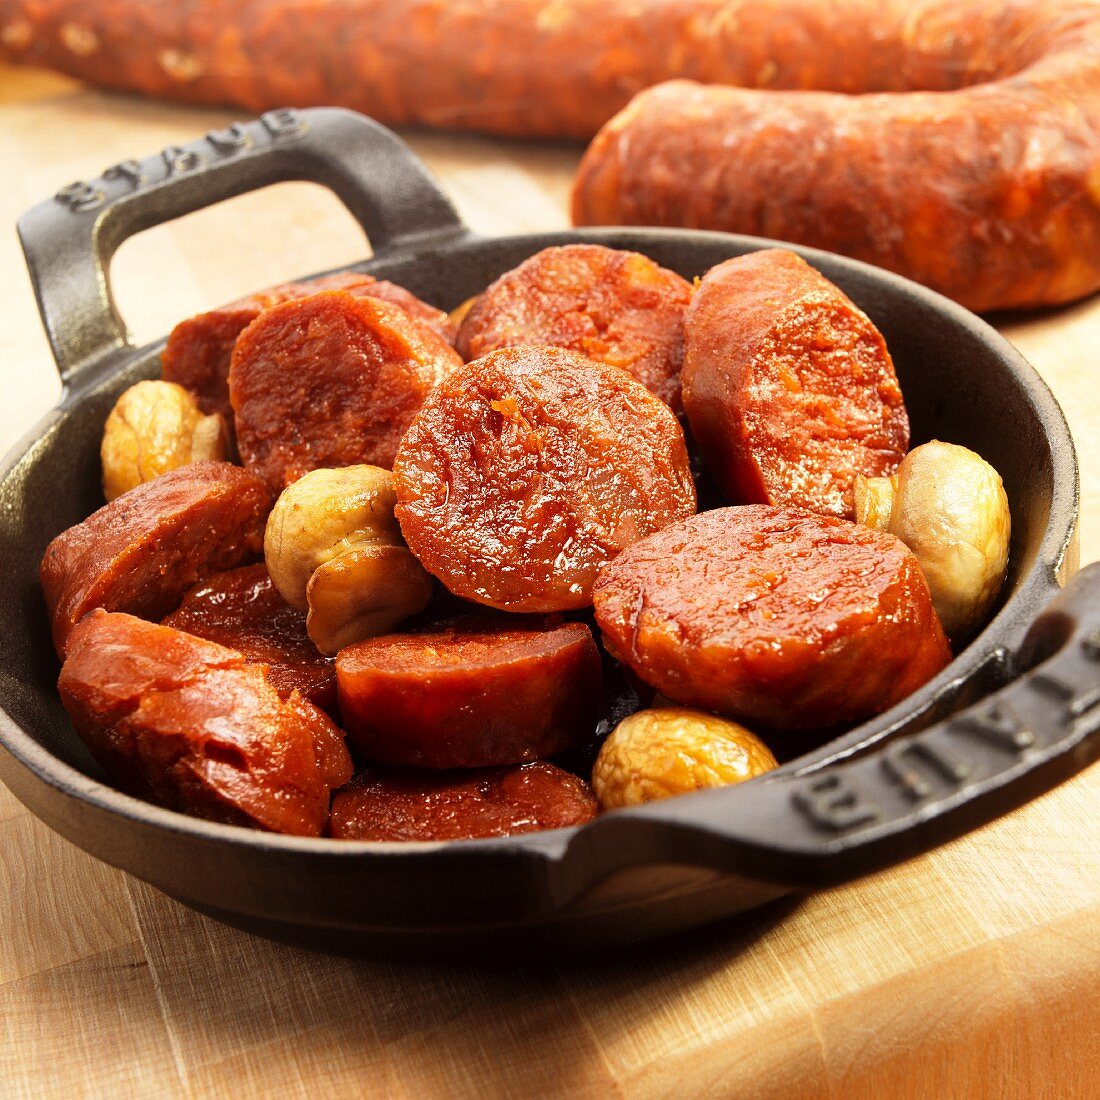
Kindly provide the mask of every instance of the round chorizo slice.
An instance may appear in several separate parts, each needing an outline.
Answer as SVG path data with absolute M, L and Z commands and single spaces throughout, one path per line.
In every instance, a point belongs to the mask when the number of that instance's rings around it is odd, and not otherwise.
M 458 772 L 434 772 L 397 768 L 372 768 L 357 774 L 349 785 L 334 793 L 329 834 L 336 839 L 386 841 L 438 841 L 495 837 L 584 824 L 596 816 L 598 805 L 589 785 L 576 776 L 544 761 L 513 766 Z
M 239 651 L 249 662 L 267 665 L 269 681 L 285 700 L 293 690 L 328 713 L 336 707 L 335 663 L 333 659 L 320 654 L 307 634 L 305 614 L 287 604 L 275 587 L 264 563 L 257 563 L 214 575 L 190 590 L 177 610 L 163 619 L 163 624 Z
M 176 607 L 187 590 L 210 575 L 238 565 L 262 552 L 265 523 L 273 501 L 261 478 L 227 462 L 201 462 L 169 471 L 124 493 L 83 521 L 61 533 L 48 545 L 40 566 L 40 579 L 52 620 L 53 638 L 59 655 L 63 655 L 68 635 L 79 620 L 94 607 L 127 612 L 157 620 Z
M 626 550 L 599 576 L 594 595 L 597 621 L 610 651 L 671 700 L 779 729 L 827 728 L 863 720 L 889 708 L 942 670 L 951 656 L 918 562 L 900 540 L 863 526 L 801 510 L 754 505 L 708 511 L 660 532 Z
M 683 402 L 690 426 L 709 471 L 731 501 L 801 507 L 825 514 L 854 518 L 853 482 L 857 474 L 882 477 L 896 470 L 908 447 L 909 424 L 893 364 L 880 331 L 840 290 L 793 252 L 770 248 L 723 262 L 705 274 L 686 314 L 684 333 Z
M 476 299 L 459 329 L 455 345 L 466 361 L 503 347 L 518 345 L 552 345 L 581 353 L 592 359 L 624 370 L 679 412 L 684 313 L 692 296 L 692 284 L 642 254 L 591 244 L 575 244 L 544 249 L 503 275 Z
M 328 819 L 330 789 L 346 784 L 354 769 L 339 730 L 323 713 L 294 693 L 284 701 L 269 680 L 265 667 L 248 663 L 241 653 L 183 632 L 124 614 L 98 610 L 85 617 L 74 629 L 59 681 L 59 692 L 78 734 L 114 781 L 125 791 L 167 807 L 207 819 L 296 835 L 321 836 Z
M 443 769 L 520 763 L 556 755 L 593 732 L 601 699 L 601 665 L 598 651 L 587 625 L 573 622 L 549 629 L 503 629 L 493 622 L 479 628 L 472 624 L 432 633 L 384 635 L 351 645 L 339 652 L 336 662 L 340 712 L 351 743 L 366 760 Z
M 397 307 L 381 301 L 333 291 L 287 302 L 265 311 L 237 338 L 230 370 L 230 391 L 240 455 L 246 467 L 260 475 L 277 492 L 312 469 L 362 464 L 391 468 L 399 441 L 428 394 L 462 359 L 435 333 Z
M 162 356 L 162 377 L 183 386 L 194 393 L 204 414 L 219 413 L 231 424 L 232 418 L 228 379 L 233 348 L 241 332 L 265 310 L 281 303 L 329 290 L 341 290 L 357 296 L 378 298 L 400 307 L 433 330 L 448 343 L 454 343 L 455 327 L 446 313 L 431 306 L 400 286 L 359 273 L 341 273 L 310 280 L 281 284 L 180 322 L 170 334 Z
M 456 595 L 504 610 L 544 612 L 587 607 L 597 572 L 627 545 L 695 511 L 696 501 L 682 429 L 669 408 L 625 372 L 566 350 L 548 347 L 502 348 L 458 369 L 428 398 L 403 439 L 394 466 L 397 517 L 410 549 Z

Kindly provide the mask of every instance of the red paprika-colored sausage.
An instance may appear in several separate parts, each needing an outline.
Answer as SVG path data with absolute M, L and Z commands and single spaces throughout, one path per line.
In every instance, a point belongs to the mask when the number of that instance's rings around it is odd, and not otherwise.
M 432 772 L 395 768 L 372 768 L 357 774 L 350 784 L 334 794 L 330 830 L 333 838 L 349 840 L 400 841 L 405 840 L 438 841 L 504 836 L 546 829 L 581 825 L 595 817 L 599 805 L 586 782 L 544 761 L 516 766 L 453 772 Z
M 951 656 L 917 559 L 897 538 L 860 525 L 799 510 L 753 505 L 709 511 L 674 525 L 627 549 L 601 573 L 594 592 L 596 616 L 608 648 L 641 678 L 675 701 L 716 711 L 741 720 L 784 729 L 826 728 L 860 721 L 891 707 L 943 669 Z
M 370 298 L 356 298 L 344 292 L 327 292 L 280 304 L 262 313 L 239 337 L 231 357 L 230 392 L 241 459 L 277 492 L 312 469 L 365 463 L 390 468 L 400 440 L 428 394 L 462 359 L 435 333 L 395 306 Z
M 222 822 L 305 836 L 321 836 L 328 819 L 330 789 L 346 783 L 353 769 L 340 732 L 323 713 L 293 693 L 283 701 L 260 666 L 249 664 L 240 653 L 174 629 L 118 613 L 98 610 L 85 617 L 73 632 L 58 684 L 62 699 L 78 733 L 113 780 L 126 791 L 172 809 Z
M 240 564 L 262 550 L 265 520 L 273 502 L 261 478 L 228 463 L 206 462 L 183 466 L 133 488 L 58 536 L 48 545 L 40 566 L 40 578 L 51 617 L 55 648 L 63 656 L 70 631 L 87 612 L 98 607 L 159 619 L 176 606 L 188 588 L 212 574 Z
M 980 310 L 1059 303 L 1100 288 L 1100 208 L 1097 204 L 1095 135 L 1100 129 L 1100 67 L 1095 59 L 1100 10 L 1079 0 L 611 0 L 221 0 L 216 6 L 116 0 L 92 6 L 81 0 L 0 0 L 0 55 L 104 84 L 182 100 L 261 109 L 293 103 L 348 105 L 384 122 L 522 135 L 589 137 L 604 124 L 578 175 L 573 215 L 577 224 L 657 224 L 725 229 L 824 247 L 894 269 Z M 636 92 L 673 80 L 633 101 Z
M 293 690 L 326 712 L 333 712 L 337 703 L 334 659 L 321 655 L 307 634 L 304 613 L 287 605 L 272 582 L 264 563 L 256 563 L 212 576 L 189 591 L 178 609 L 163 619 L 163 624 L 236 650 L 250 662 L 267 665 L 269 682 L 285 700 Z
M 412 316 L 426 324 L 447 342 L 453 342 L 454 331 L 447 314 L 425 303 L 400 286 L 359 273 L 342 273 L 305 281 L 281 284 L 180 322 L 170 334 L 162 358 L 162 377 L 183 386 L 195 394 L 203 413 L 221 413 L 232 425 L 228 378 L 233 348 L 240 333 L 266 309 L 278 304 L 328 290 L 343 290 L 355 296 L 376 298 L 401 307 Z
M 352 744 L 364 758 L 379 762 L 437 768 L 479 767 L 532 761 L 559 753 L 593 731 L 600 702 L 601 674 L 600 657 L 587 625 L 570 623 L 546 630 L 505 627 L 496 619 L 480 625 L 475 619 L 441 632 L 385 635 L 348 646 L 337 655 L 337 675 L 341 715 Z
M 503 275 L 477 298 L 459 329 L 455 347 L 468 361 L 505 346 L 546 344 L 579 352 L 591 359 L 622 369 L 679 412 L 683 317 L 693 291 L 687 280 L 638 253 L 585 244 L 546 248 Z
M 853 484 L 856 475 L 885 476 L 896 470 L 908 447 L 908 419 L 890 356 L 882 336 L 869 319 L 836 287 L 791 251 L 768 249 L 726 261 L 705 274 L 685 319 L 684 402 L 691 428 L 709 471 L 731 501 L 790 505 L 854 519 Z
M 408 545 L 424 566 L 457 595 L 508 611 L 552 611 L 583 607 L 591 602 L 591 586 L 599 569 L 630 543 L 695 511 L 696 502 L 682 430 L 669 408 L 623 371 L 571 352 L 547 346 L 500 349 L 458 369 L 428 397 L 403 439 L 394 466 L 397 517 Z

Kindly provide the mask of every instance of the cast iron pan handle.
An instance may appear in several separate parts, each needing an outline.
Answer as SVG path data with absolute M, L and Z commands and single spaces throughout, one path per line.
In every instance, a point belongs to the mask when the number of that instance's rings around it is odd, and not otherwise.
M 464 236 L 468 231 L 428 170 L 393 133 L 361 115 L 343 109 L 321 108 L 305 110 L 284 109 L 268 112 L 256 121 L 234 124 L 188 144 L 166 148 L 154 156 L 112 165 L 98 179 L 76 181 L 25 213 L 17 226 L 43 321 L 63 383 L 70 389 L 78 375 L 131 343 L 112 297 L 108 275 L 109 261 L 122 242 L 138 232 L 224 200 L 274 183 L 292 180 L 313 181 L 332 189 L 362 226 L 376 254 L 420 249 Z
M 986 823 L 1056 785 L 1100 756 L 1100 562 L 1082 570 L 1036 619 L 1023 641 L 1017 666 L 1028 670 L 1012 683 L 959 714 L 919 732 L 880 743 L 860 755 L 813 769 L 784 769 L 731 790 L 716 790 L 604 815 L 577 836 L 566 858 L 571 881 L 595 882 L 631 861 L 630 853 L 641 850 L 672 863 L 700 864 L 801 889 L 836 884 L 903 860 Z

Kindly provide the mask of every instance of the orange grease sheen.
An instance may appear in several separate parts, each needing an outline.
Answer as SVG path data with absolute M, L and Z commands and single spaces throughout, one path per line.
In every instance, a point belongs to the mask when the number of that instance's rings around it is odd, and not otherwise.
M 627 372 L 673 408 L 679 410 L 683 315 L 693 293 L 690 283 L 641 254 L 586 243 L 544 249 L 502 276 L 477 298 L 458 331 L 456 347 L 467 361 L 506 346 L 544 344 L 566 348 Z
M 330 788 L 346 783 L 353 770 L 340 730 L 321 712 L 294 693 L 282 701 L 261 666 L 248 664 L 240 653 L 197 637 L 123 614 L 98 610 L 85 617 L 73 632 L 58 687 L 76 730 L 100 763 L 122 789 L 167 807 L 213 820 L 297 835 L 321 836 L 328 818 Z
M 939 672 L 952 657 L 917 560 L 898 538 L 863 526 L 798 510 L 755 505 L 710 511 L 674 525 L 627 550 L 600 575 L 594 594 L 597 620 L 610 650 L 668 698 L 752 723 L 791 729 L 825 728 L 860 721 L 891 707 Z
M 548 763 L 538 762 L 511 767 L 435 773 L 399 768 L 373 768 L 356 775 L 350 784 L 334 794 L 330 832 L 335 839 L 397 841 L 408 840 L 434 841 L 503 836 L 582 824 L 596 816 L 597 802 L 589 786 L 583 780 Z
M 427 399 L 402 440 L 394 466 L 397 517 L 408 544 L 421 563 L 457 595 L 506 611 L 556 611 L 587 606 L 597 572 L 627 545 L 695 511 L 696 502 L 682 430 L 669 408 L 623 371 L 556 347 L 521 347 L 495 351 L 455 371 Z
M 286 604 L 271 580 L 265 564 L 257 563 L 213 576 L 190 591 L 179 608 L 163 620 L 163 624 L 237 650 L 250 662 L 267 665 L 270 682 L 284 699 L 294 690 L 322 709 L 332 713 L 336 704 L 335 664 L 333 659 L 320 654 L 306 632 L 305 614 Z
M 348 646 L 336 657 L 340 711 L 352 745 L 367 759 L 388 763 L 440 768 L 477 767 L 532 761 L 556 754 L 592 732 L 597 719 L 601 676 L 600 657 L 587 625 L 572 622 L 549 630 L 505 629 L 495 620 L 479 628 L 472 621 L 442 632 L 386 635 Z

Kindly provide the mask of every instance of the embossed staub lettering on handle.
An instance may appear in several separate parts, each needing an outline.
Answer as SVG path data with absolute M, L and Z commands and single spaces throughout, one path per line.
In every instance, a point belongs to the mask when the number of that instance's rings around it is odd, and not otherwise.
M 76 181 L 60 189 L 54 197 L 57 202 L 76 215 L 100 210 L 116 200 L 217 163 L 237 158 L 264 145 L 287 140 L 304 134 L 308 128 L 308 121 L 298 110 L 286 108 L 267 112 L 255 123 L 236 122 L 224 129 L 210 131 L 199 141 L 182 146 L 172 145 L 144 161 L 126 160 L 106 168 L 98 179 Z
M 902 796 L 911 811 L 951 798 L 969 786 L 992 778 L 1060 742 L 1100 728 L 1100 684 L 1086 670 L 1100 661 L 1100 631 L 1093 631 L 1073 641 L 1046 666 L 1026 675 L 997 695 L 940 724 L 889 743 L 876 751 L 791 780 L 790 799 L 804 821 L 814 829 L 835 836 L 872 828 L 898 815 L 884 810 Z

